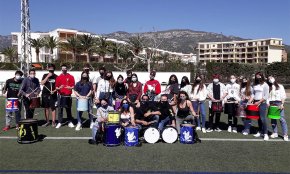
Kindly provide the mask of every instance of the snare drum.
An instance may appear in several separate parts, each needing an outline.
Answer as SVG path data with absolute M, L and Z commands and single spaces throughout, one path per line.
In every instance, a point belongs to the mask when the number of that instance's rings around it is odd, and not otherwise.
M 121 143 L 121 125 L 117 124 L 107 124 L 106 123 L 104 132 L 105 134 L 104 141 L 104 145 L 107 146 L 111 147 L 114 146 L 119 146 Z
M 212 102 L 212 104 L 211 108 L 213 112 L 219 113 L 223 112 L 223 109 L 222 102 Z
M 38 127 L 37 120 L 35 119 L 27 119 L 19 121 L 18 138 L 18 143 L 24 144 L 33 143 L 38 141 Z
M 146 129 L 144 133 L 144 138 L 147 143 L 153 144 L 157 142 L 159 140 L 160 136 L 160 132 L 158 131 L 159 130 L 153 127 L 150 127 Z
M 268 110 L 268 118 L 273 119 L 280 119 L 281 117 L 280 113 L 281 111 L 279 107 L 280 106 L 270 106 Z
M 248 104 L 246 108 L 246 118 L 251 119 L 258 120 L 260 116 L 259 113 L 259 106 L 257 105 L 252 104 Z
M 78 102 L 77 105 L 77 111 L 88 111 L 88 108 L 89 100 L 87 99 L 80 98 L 76 101 Z
M 188 124 L 182 124 L 180 130 L 180 143 L 185 144 L 193 144 L 194 142 L 195 136 L 195 132 L 194 125 Z
M 120 117 L 119 112 L 109 112 L 108 115 L 108 123 L 115 123 L 116 124 L 120 122 Z
M 41 104 L 40 106 L 40 97 L 33 97 L 31 98 L 30 99 L 30 104 L 29 108 L 31 109 L 40 108 Z
M 18 98 L 7 98 L 6 103 L 6 111 L 12 112 L 14 111 L 18 111 L 19 109 L 19 102 Z
M 227 114 L 232 114 L 236 113 L 236 103 L 232 102 L 227 102 L 226 104 L 225 102 L 225 106 L 224 113 Z
M 124 142 L 125 146 L 137 146 L 139 142 L 138 141 L 139 136 L 138 135 L 139 131 L 138 127 L 125 127 L 125 138 Z
M 161 134 L 163 141 L 167 143 L 173 143 L 177 141 L 178 137 L 178 133 L 176 128 L 171 126 L 168 126 L 164 128 Z

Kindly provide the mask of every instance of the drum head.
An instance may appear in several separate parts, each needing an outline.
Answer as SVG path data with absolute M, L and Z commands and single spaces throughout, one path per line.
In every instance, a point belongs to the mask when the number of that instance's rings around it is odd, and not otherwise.
M 146 129 L 144 133 L 144 138 L 146 142 L 153 144 L 155 143 L 159 140 L 160 136 L 160 133 L 159 132 L 156 128 L 150 127 Z
M 38 120 L 34 119 L 24 119 L 22 120 L 19 121 L 20 125 L 21 123 L 24 124 L 33 123 L 37 123 Z
M 162 139 L 167 143 L 174 143 L 178 138 L 178 134 L 177 130 L 173 127 L 166 127 L 162 132 Z

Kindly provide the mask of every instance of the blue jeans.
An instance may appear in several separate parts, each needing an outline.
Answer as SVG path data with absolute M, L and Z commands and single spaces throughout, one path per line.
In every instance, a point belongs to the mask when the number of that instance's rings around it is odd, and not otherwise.
M 251 119 L 244 118 L 243 120 L 244 124 L 244 130 L 242 132 L 250 133 L 251 123 Z M 240 105 L 244 105 L 245 107 L 243 108 L 247 108 L 246 107 L 248 101 L 246 99 L 245 101 L 241 101 L 240 104 Z
M 266 134 L 268 133 L 267 126 L 267 117 L 266 119 L 267 111 L 266 113 L 267 109 L 267 104 L 268 103 L 264 102 L 262 103 L 261 103 L 259 107 L 260 117 L 258 121 L 259 128 L 259 132 L 264 133 L 262 134 Z
M 280 115 L 281 116 L 280 121 L 282 127 L 282 131 L 283 135 L 288 135 L 288 130 L 287 123 L 285 117 L 285 110 L 283 110 L 285 109 L 281 110 Z M 274 133 L 278 133 L 277 119 L 271 119 L 271 122 L 273 130 Z M 281 102 L 275 101 L 276 102 L 271 102 L 269 103 L 277 106 L 279 106 L 283 103 Z
M 158 128 L 161 132 L 163 130 L 164 126 L 165 126 L 170 123 L 170 118 L 168 115 L 165 119 L 161 120 L 160 121 L 158 125 Z
M 98 120 L 96 120 L 93 125 L 92 132 L 92 138 L 95 142 L 96 140 L 96 136 L 98 132 L 99 127 L 99 123 L 96 121 Z
M 91 113 L 90 115 L 90 111 L 92 110 L 91 106 L 91 102 L 92 102 L 90 98 L 88 101 L 89 102 L 88 105 L 88 112 L 87 110 L 89 118 L 92 123 L 93 121 L 93 117 Z M 82 122 L 82 117 L 83 111 L 77 111 L 77 120 L 80 125 Z M 78 98 L 76 101 L 76 110 L 78 107 Z
M 148 122 L 154 122 L 149 125 L 150 126 L 157 128 L 158 128 L 159 116 L 160 115 L 152 115 L 150 116 L 145 118 L 144 120 Z
M 202 128 L 205 128 L 206 118 L 205 102 L 206 101 L 192 101 L 194 111 L 198 114 L 199 114 L 199 115 L 200 116 L 195 118 L 195 119 L 197 123 L 197 126 L 200 127 L 201 127 L 200 124 L 200 117 L 201 115 L 202 123 Z M 199 113 L 198 112 L 198 106 L 199 108 Z

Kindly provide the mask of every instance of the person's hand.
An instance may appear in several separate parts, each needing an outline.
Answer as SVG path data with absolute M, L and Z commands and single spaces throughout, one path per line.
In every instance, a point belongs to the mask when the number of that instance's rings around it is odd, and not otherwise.
M 255 102 L 254 105 L 260 105 L 260 102 Z
M 122 124 L 124 124 L 124 127 L 128 126 L 129 122 L 127 122 Z
M 176 127 L 175 123 L 173 123 L 169 126 Z
M 30 94 L 26 94 L 25 97 L 28 98 L 29 98 Z
M 150 124 L 149 123 L 145 121 L 144 122 L 143 120 L 142 125 L 146 126 Z
M 284 105 L 282 104 L 279 106 L 280 110 L 283 110 L 284 109 Z
M 60 88 L 58 89 L 62 89 L 64 86 L 64 85 L 62 85 L 58 87 Z
M 134 126 L 136 126 L 135 122 L 132 122 L 132 126 L 136 127 Z
M 47 77 L 51 77 L 53 74 L 52 73 L 48 73 Z
M 151 112 L 148 112 L 143 115 L 146 117 L 147 117 L 151 115 Z
M 140 108 L 140 102 L 138 101 L 136 105 L 137 108 Z
M 100 103 L 99 99 L 97 98 L 96 97 L 94 101 L 96 104 Z
M 270 107 L 270 104 L 267 104 L 267 107 Z

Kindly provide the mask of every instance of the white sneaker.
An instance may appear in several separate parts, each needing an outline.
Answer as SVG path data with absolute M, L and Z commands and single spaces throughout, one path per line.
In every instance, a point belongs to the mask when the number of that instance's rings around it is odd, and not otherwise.
M 237 133 L 237 128 L 235 127 L 233 127 L 232 131 L 233 133 Z
M 215 130 L 216 132 L 220 132 L 223 131 L 219 128 L 216 128 Z
M 201 127 L 196 127 L 196 130 L 201 130 Z
M 261 133 L 259 132 L 258 132 L 252 136 L 256 137 L 261 137 Z
M 246 135 L 250 134 L 247 132 L 243 132 L 242 134 L 246 136 Z
M 213 132 L 213 129 L 209 128 L 205 131 L 208 132 Z
M 58 123 L 55 128 L 58 129 L 63 125 L 60 123 Z
M 91 122 L 90 125 L 90 129 L 92 129 L 94 125 L 94 122 Z
M 69 122 L 68 125 L 68 127 L 73 128 L 74 126 L 75 125 L 71 122 Z
M 278 134 L 277 133 L 273 133 L 269 136 L 272 138 L 277 138 L 278 136 Z
M 204 128 L 202 128 L 202 132 L 205 133 L 206 133 L 206 129 Z
M 264 141 L 268 141 L 269 139 L 269 138 L 268 134 L 265 134 L 264 137 Z
M 232 132 L 232 127 L 230 126 L 228 126 L 228 132 Z
M 81 124 L 79 123 L 78 123 L 75 129 L 76 131 L 80 131 L 82 128 Z
M 288 135 L 284 135 L 284 141 L 288 141 Z

